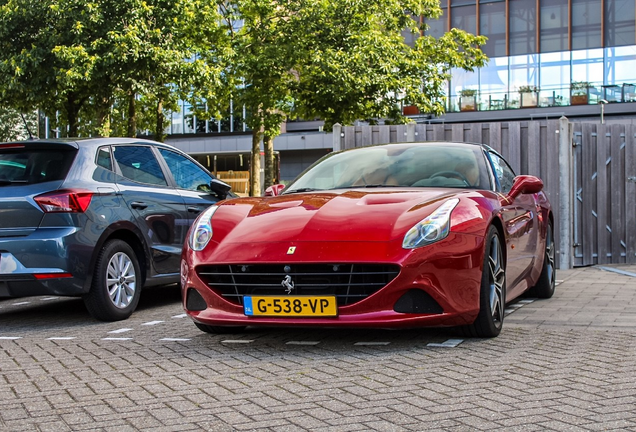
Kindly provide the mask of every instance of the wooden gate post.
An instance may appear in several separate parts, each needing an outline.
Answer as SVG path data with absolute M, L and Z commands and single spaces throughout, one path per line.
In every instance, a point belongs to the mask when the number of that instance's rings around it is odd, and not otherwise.
M 559 147 L 558 151 L 559 167 L 559 202 L 552 205 L 558 205 L 559 228 L 557 251 L 559 255 L 559 269 L 569 269 L 573 268 L 573 196 L 574 187 L 573 182 L 573 161 L 572 128 L 570 122 L 564 115 L 559 120 Z

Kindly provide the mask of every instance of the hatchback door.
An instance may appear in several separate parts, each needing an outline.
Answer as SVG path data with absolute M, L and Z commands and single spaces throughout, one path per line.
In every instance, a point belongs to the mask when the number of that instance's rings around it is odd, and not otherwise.
M 189 224 L 191 225 L 199 214 L 208 207 L 219 200 L 210 188 L 210 183 L 212 179 L 212 175 L 192 160 L 184 155 L 168 149 L 159 148 L 159 152 L 165 161 L 172 176 L 179 192 L 184 200 L 188 214 Z
M 180 258 L 184 238 L 189 225 L 188 216 L 183 198 L 174 188 L 170 187 L 152 146 L 146 145 L 118 145 L 113 147 L 113 156 L 116 163 L 116 169 L 121 176 L 117 182 L 124 200 L 135 216 L 137 225 L 143 234 L 151 250 L 152 265 L 158 274 L 178 274 Z
M 58 189 L 62 183 L 75 157 L 77 150 L 75 146 L 65 143 L 49 143 L 32 143 L 0 144 L 0 238 L 27 236 L 39 226 L 44 215 L 43 211 L 33 198 L 38 195 Z

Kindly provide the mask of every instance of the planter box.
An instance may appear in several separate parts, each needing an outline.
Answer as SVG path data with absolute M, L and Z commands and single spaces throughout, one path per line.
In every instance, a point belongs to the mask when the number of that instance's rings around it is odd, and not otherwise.
M 571 99 L 570 101 L 571 105 L 584 105 L 588 104 L 588 95 L 571 95 Z
M 521 108 L 525 108 L 536 107 L 538 106 L 538 94 L 534 92 L 522 92 L 521 94 L 520 92 L 521 100 Z
M 421 113 L 417 107 L 417 106 L 410 105 L 408 106 L 404 106 L 403 109 L 403 115 L 417 115 Z
M 465 97 L 460 97 L 460 111 L 476 111 L 477 109 L 476 97 L 474 96 L 467 96 Z

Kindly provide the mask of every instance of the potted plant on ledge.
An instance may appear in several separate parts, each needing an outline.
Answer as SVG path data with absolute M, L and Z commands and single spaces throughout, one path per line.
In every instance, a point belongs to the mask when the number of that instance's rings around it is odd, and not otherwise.
M 590 82 L 579 81 L 575 81 L 571 83 L 570 88 L 571 91 L 570 100 L 571 105 L 583 105 L 588 104 L 589 100 L 589 89 L 593 87 Z
M 521 104 L 521 108 L 538 107 L 538 96 L 539 88 L 535 86 L 531 85 L 526 85 L 525 86 L 521 86 L 518 90 L 520 94 Z
M 477 91 L 476 89 L 463 89 L 459 91 L 460 99 L 460 111 L 477 111 L 477 103 L 476 99 Z

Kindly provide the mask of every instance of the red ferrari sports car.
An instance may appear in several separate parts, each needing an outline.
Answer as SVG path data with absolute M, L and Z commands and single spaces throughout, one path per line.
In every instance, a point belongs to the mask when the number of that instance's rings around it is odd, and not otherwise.
M 201 331 L 215 333 L 236 331 L 249 326 L 304 326 L 402 328 L 426 326 L 458 326 L 469 336 L 494 337 L 502 330 L 505 304 L 529 290 L 535 297 L 550 298 L 555 290 L 555 255 L 552 211 L 539 177 L 516 175 L 505 160 L 492 148 L 479 144 L 432 142 L 379 145 L 331 153 L 312 165 L 288 186 L 278 185 L 268 188 L 264 197 L 248 197 L 222 201 L 203 212 L 192 226 L 182 255 L 181 282 L 184 309 Z

